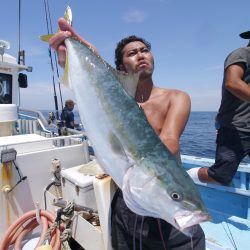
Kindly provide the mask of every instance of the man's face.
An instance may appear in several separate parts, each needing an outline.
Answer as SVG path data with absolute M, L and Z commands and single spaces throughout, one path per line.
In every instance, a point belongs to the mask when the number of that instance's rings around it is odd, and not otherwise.
M 154 61 L 153 56 L 151 52 L 146 46 L 145 44 L 139 41 L 135 41 L 127 44 L 123 49 L 123 64 L 119 66 L 121 70 L 126 72 L 127 73 L 135 73 L 140 72 L 140 77 L 145 76 L 151 76 L 153 72 L 154 66 Z
M 68 109 L 73 110 L 74 108 L 74 103 L 68 103 L 68 106 L 67 104 Z

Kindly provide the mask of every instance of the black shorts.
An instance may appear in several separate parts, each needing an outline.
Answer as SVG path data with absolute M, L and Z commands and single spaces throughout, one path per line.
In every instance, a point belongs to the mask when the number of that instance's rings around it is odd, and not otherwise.
M 164 243 L 167 250 L 205 250 L 205 237 L 200 225 L 195 226 L 195 231 L 191 242 L 191 238 L 183 234 L 168 223 L 163 220 L 150 217 L 145 217 L 137 215 L 130 210 L 126 205 L 123 198 L 121 190 L 118 189 L 113 199 L 111 207 L 112 211 L 111 220 L 111 228 L 112 246 L 114 250 L 131 250 L 135 249 L 139 250 L 141 245 L 143 250 L 164 250 Z
M 208 175 L 217 181 L 225 185 L 229 185 L 237 171 L 239 165 L 242 160 L 246 155 L 250 155 L 250 133 L 244 132 L 239 131 L 223 127 L 221 127 L 218 131 L 216 142 L 217 145 L 216 150 L 215 163 L 208 170 Z

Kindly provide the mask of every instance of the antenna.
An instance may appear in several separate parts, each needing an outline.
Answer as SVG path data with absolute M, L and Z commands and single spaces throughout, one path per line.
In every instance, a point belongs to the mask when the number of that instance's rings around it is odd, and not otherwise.
M 3 61 L 3 56 L 5 52 L 5 49 L 10 49 L 10 43 L 4 40 L 0 40 L 0 54 L 2 58 Z

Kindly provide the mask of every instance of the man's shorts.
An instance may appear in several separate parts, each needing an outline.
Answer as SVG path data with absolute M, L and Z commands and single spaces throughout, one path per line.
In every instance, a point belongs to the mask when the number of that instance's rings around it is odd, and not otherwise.
M 217 146 L 216 151 L 215 163 L 208 170 L 208 175 L 217 181 L 225 185 L 229 185 L 237 171 L 239 165 L 242 160 L 246 155 L 250 155 L 250 133 L 238 131 L 239 130 L 234 130 L 229 128 L 221 127 L 218 131 L 216 142 Z
M 205 250 L 205 236 L 200 226 L 198 225 L 194 227 L 194 232 L 192 239 L 179 231 L 170 224 L 163 220 L 155 218 L 137 215 L 130 210 L 126 205 L 120 189 L 118 189 L 113 199 L 111 207 L 112 211 L 111 222 L 111 228 L 112 232 L 111 236 L 112 240 L 112 246 L 114 250 L 129 250 L 136 249 L 151 250 L 165 250 L 164 244 L 168 250 L 186 250 L 190 249 L 195 250 Z M 167 210 L 167 203 L 166 208 Z

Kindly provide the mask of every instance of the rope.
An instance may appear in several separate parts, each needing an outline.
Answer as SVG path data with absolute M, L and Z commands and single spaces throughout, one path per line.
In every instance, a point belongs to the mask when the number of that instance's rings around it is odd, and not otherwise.
M 73 216 L 74 208 L 74 204 L 75 203 L 71 202 L 69 203 L 68 203 L 66 207 L 62 209 L 62 214 L 67 217 L 72 217 Z
M 56 228 L 59 225 L 62 218 L 62 214 L 65 217 L 64 220 L 66 224 L 65 228 L 62 233 L 61 231 L 60 241 L 61 243 L 67 241 L 71 238 L 72 234 L 72 232 L 71 228 L 68 228 L 72 221 L 72 217 L 74 217 L 74 203 L 71 202 L 67 204 L 68 205 L 64 208 L 62 208 L 57 211 L 57 216 L 54 223 L 52 225 L 48 230 L 47 232 L 43 243 L 50 239 L 50 236 Z
M 237 250 L 237 248 L 234 238 L 227 222 L 226 221 L 227 220 L 225 216 L 224 220 L 225 219 L 225 222 L 227 226 L 227 228 L 229 232 L 229 234 L 223 224 L 223 223 L 222 221 L 222 226 L 229 240 L 232 244 L 235 250 Z
M 141 224 L 140 233 L 140 250 L 142 250 L 142 234 L 144 222 L 144 216 L 142 216 Z
M 42 245 L 45 245 L 47 241 L 50 241 L 51 237 L 51 235 L 57 227 L 57 222 L 55 222 L 51 225 L 50 229 L 49 227 L 45 235 L 44 239 L 42 243 Z
M 234 248 L 234 250 L 237 250 L 238 249 L 236 243 L 234 239 L 234 237 L 231 230 L 229 226 L 229 223 L 227 222 L 228 220 L 226 216 L 224 214 L 220 213 L 220 214 L 223 218 L 223 220 L 221 224 L 229 240 Z M 223 226 L 223 221 L 225 222 L 228 230 L 227 231 L 224 225 Z M 210 212 L 215 211 L 217 210 L 210 209 L 212 211 Z
M 157 219 L 159 231 L 160 232 L 160 236 L 162 241 L 163 249 L 166 250 L 167 250 L 164 240 L 164 239 L 161 227 L 160 219 L 159 218 Z
M 135 222 L 134 225 L 133 240 L 133 250 L 136 250 L 136 244 L 135 240 L 136 236 L 136 231 L 137 223 L 138 215 L 136 214 Z
M 69 241 L 70 237 L 71 239 L 72 234 L 72 230 L 69 228 L 65 229 L 61 234 L 60 239 L 61 243 L 67 241 Z

